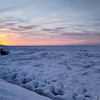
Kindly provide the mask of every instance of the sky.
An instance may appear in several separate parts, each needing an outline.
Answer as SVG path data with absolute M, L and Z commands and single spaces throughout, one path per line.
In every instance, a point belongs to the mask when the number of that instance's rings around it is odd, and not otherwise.
M 9 45 L 57 45 L 100 45 L 100 0 L 1 0 L 0 3 L 0 44 Z

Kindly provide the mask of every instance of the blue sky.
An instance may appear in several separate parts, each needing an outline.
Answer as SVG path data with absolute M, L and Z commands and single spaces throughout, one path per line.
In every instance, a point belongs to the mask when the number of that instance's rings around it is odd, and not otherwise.
M 96 45 L 100 44 L 100 0 L 3 0 L 1 1 L 0 2 L 0 42 L 9 45 Z

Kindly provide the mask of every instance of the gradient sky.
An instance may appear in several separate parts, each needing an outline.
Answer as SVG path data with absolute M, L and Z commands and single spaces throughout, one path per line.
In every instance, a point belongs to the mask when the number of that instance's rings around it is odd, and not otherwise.
M 1 44 L 10 45 L 100 45 L 100 0 L 1 0 L 0 3 L 0 42 Z

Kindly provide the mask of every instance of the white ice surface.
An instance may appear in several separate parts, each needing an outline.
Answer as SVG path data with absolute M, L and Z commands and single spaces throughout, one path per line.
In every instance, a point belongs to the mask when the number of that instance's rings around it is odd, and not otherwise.
M 10 51 L 9 55 L 0 56 L 0 78 L 12 83 L 36 92 L 38 90 L 39 94 L 47 96 L 53 98 L 64 98 L 69 95 L 74 95 L 73 92 L 77 90 L 77 96 L 75 95 L 78 100 L 82 95 L 86 96 L 86 92 L 90 93 L 91 95 L 90 97 L 85 97 L 86 100 L 96 100 L 96 99 L 100 93 L 100 46 L 63 46 L 59 47 L 60 46 L 56 47 L 9 47 Z M 78 87 L 84 88 L 84 89 L 88 91 L 84 91 Z M 79 93 L 80 90 L 82 94 Z M 70 90 L 70 94 L 68 94 L 69 92 Z
M 0 80 L 0 100 L 52 100 L 46 97 L 42 96 L 41 96 L 33 92 L 23 88 L 16 85 L 14 85 L 10 83 L 8 83 L 4 81 L 1 79 Z

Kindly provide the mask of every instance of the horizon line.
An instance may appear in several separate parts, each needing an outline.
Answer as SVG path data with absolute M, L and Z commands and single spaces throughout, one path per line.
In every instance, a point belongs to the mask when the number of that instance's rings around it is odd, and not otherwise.
M 80 44 L 78 45 L 5 45 L 8 46 L 100 46 L 100 44 Z

